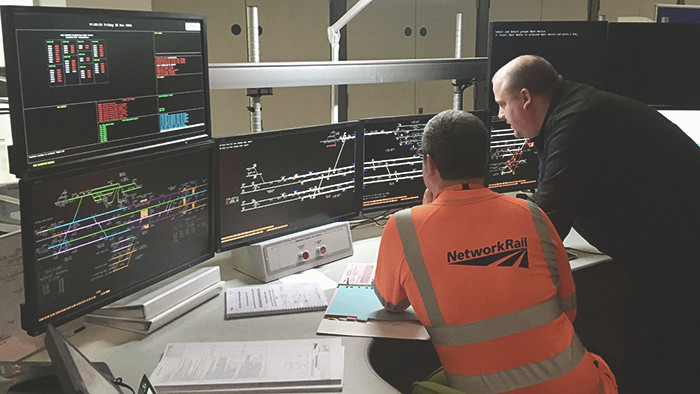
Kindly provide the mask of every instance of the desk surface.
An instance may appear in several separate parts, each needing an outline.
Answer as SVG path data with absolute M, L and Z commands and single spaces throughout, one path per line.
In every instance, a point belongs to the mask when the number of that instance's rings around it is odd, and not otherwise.
M 143 374 L 150 375 L 155 368 L 167 343 L 176 342 L 208 342 L 313 338 L 323 315 L 323 311 L 246 318 L 233 320 L 224 320 L 224 291 L 219 295 L 152 333 L 145 336 L 140 334 L 87 323 L 85 329 L 69 338 L 70 342 L 76 346 L 92 361 L 105 361 L 115 376 L 123 378 L 126 383 L 136 388 Z M 369 364 L 367 352 L 372 339 L 359 337 L 343 337 L 342 342 L 345 347 L 344 393 L 393 393 L 398 392 L 380 377 Z M 339 281 L 348 263 L 374 263 L 378 254 L 380 229 L 360 229 L 360 231 L 353 230 L 354 243 L 354 255 L 350 257 L 316 268 L 334 281 Z M 607 256 L 593 253 L 600 253 L 573 232 L 565 241 L 565 245 L 576 249 L 579 257 L 571 262 L 573 270 L 610 260 Z M 206 262 L 201 266 L 217 265 L 221 266 L 221 276 L 226 288 L 259 283 L 231 268 L 230 253 L 224 252 Z M 25 359 L 29 361 L 48 361 L 48 356 L 44 350 Z M 333 291 L 329 290 L 326 294 L 329 300 Z

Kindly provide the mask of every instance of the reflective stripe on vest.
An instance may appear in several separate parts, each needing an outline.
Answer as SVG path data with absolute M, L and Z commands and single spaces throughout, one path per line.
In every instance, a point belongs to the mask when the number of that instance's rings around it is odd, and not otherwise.
M 444 321 L 420 247 L 410 209 L 404 209 L 394 215 L 407 263 L 417 284 L 431 327 L 426 327 L 434 344 L 447 346 L 473 344 L 514 334 L 552 322 L 563 314 L 557 297 L 536 305 L 520 310 L 480 321 L 454 326 L 447 326 Z M 451 386 L 464 391 L 507 391 L 529 386 L 554 379 L 570 371 L 579 364 L 585 354 L 585 350 L 574 333 L 571 345 L 558 354 L 551 358 L 522 366 L 489 374 L 467 376 L 463 375 L 447 374 Z M 556 254 L 549 229 L 539 209 L 529 206 L 544 253 L 546 262 L 554 284 L 559 290 L 558 269 L 556 263 Z M 575 298 L 569 297 L 566 302 L 575 302 Z M 548 232 L 550 237 L 543 238 Z
M 556 287 L 558 293 L 560 289 L 560 285 L 559 276 L 556 258 L 556 251 L 555 246 L 552 240 L 552 233 L 541 211 L 533 201 L 526 200 L 535 225 L 535 228 L 540 241 L 546 263 L 553 283 Z M 575 292 L 571 296 L 564 299 L 559 299 L 559 306 L 564 312 L 568 312 L 572 310 L 577 306 Z
M 585 355 L 585 349 L 576 335 L 574 335 L 571 344 L 561 352 L 550 358 L 526 365 L 510 369 L 482 375 L 457 375 L 446 372 L 446 377 L 450 387 L 470 393 L 501 393 L 553 380 L 569 372 L 579 364 Z

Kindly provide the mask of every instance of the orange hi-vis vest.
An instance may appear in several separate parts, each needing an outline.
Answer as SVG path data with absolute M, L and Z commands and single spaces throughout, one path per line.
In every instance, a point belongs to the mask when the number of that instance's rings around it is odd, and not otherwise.
M 431 337 L 451 387 L 467 392 L 570 393 L 597 393 L 601 388 L 601 382 L 591 354 L 587 352 L 575 334 L 572 324 L 576 312 L 575 289 L 566 251 L 551 222 L 534 204 L 495 193 L 485 188 L 463 190 L 457 185 L 440 191 L 434 202 L 398 212 L 387 222 L 382 236 L 375 276 L 375 290 L 385 308 L 396 311 L 412 306 Z

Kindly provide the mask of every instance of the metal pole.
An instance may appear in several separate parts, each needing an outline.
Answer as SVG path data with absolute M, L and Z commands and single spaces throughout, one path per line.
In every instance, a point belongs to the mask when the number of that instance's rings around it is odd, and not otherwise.
M 257 7 L 247 7 L 246 19 L 247 23 L 248 62 L 253 63 L 259 63 L 260 61 L 259 39 L 258 32 L 259 28 L 258 17 L 258 11 Z M 250 126 L 250 130 L 254 133 L 262 131 L 262 119 L 261 114 L 262 108 L 260 95 L 253 95 L 249 97 Z
M 335 105 L 333 105 L 336 109 L 332 109 L 332 114 L 337 113 L 337 121 L 342 122 L 348 120 L 348 89 L 347 85 L 331 85 L 331 91 L 332 95 L 335 99 Z M 347 0 L 330 0 L 329 6 L 330 10 L 329 21 L 331 25 L 346 13 L 347 9 Z M 347 35 L 346 30 L 344 27 L 339 30 L 340 34 L 338 60 L 343 61 L 347 61 Z
M 588 21 L 598 21 L 599 19 L 600 4 L 600 0 L 588 0 Z
M 462 13 L 457 13 L 456 16 L 455 44 L 455 58 L 461 58 L 462 46 Z M 463 88 L 457 80 L 452 80 L 453 88 L 453 109 L 460 110 L 463 108 Z
M 476 7 L 477 9 L 475 55 L 477 57 L 487 57 L 488 47 L 489 23 L 490 0 L 476 0 Z M 477 82 L 474 92 L 474 109 L 485 109 L 488 107 L 489 93 L 489 76 L 487 75 L 484 81 Z
M 353 7 L 340 17 L 337 21 L 327 28 L 327 33 L 330 45 L 331 45 L 331 61 L 335 62 L 339 61 L 340 53 L 340 30 L 348 23 L 373 0 L 359 0 Z M 339 99 L 339 90 L 337 85 L 331 85 L 331 123 L 338 123 L 339 111 L 338 105 Z

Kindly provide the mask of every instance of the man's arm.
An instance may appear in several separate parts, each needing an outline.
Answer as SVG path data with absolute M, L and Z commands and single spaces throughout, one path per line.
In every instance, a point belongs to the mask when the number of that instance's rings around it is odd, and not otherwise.
M 388 310 L 394 312 L 399 312 L 404 310 L 410 305 L 404 288 L 401 282 L 401 270 L 405 268 L 405 259 L 403 251 L 403 247 L 399 236 L 394 217 L 392 216 L 387 223 L 383 231 L 376 266 L 374 282 L 375 292 L 383 306 Z
M 534 200 L 550 219 L 561 239 L 566 238 L 579 212 L 584 187 L 593 187 L 588 180 L 592 168 L 587 168 L 586 163 L 594 163 L 596 158 L 586 156 L 587 146 L 589 142 L 585 140 L 585 122 L 578 122 L 571 120 L 561 120 L 558 125 L 550 130 L 546 144 L 547 156 L 544 161 L 545 168 L 543 177 L 540 182 L 534 196 Z

